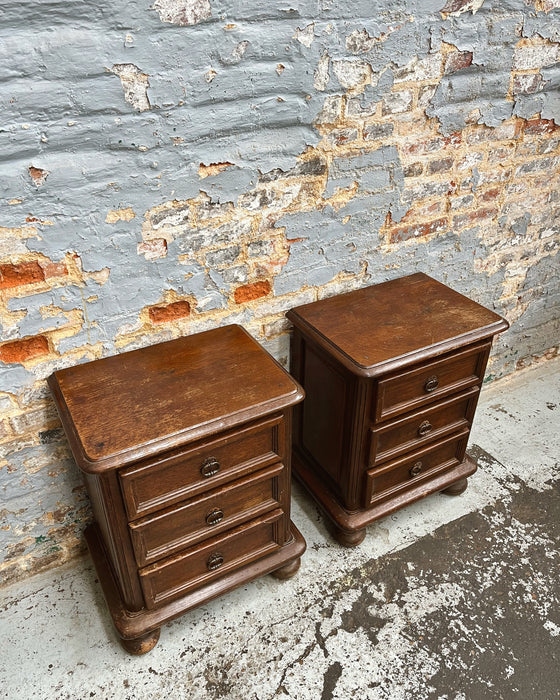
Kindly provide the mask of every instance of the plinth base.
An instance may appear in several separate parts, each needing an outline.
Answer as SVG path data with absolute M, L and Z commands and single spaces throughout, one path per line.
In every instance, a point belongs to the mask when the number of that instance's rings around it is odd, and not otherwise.
M 144 608 L 138 611 L 129 611 L 123 603 L 108 561 L 97 525 L 94 523 L 86 528 L 85 535 L 88 546 L 114 625 L 124 647 L 129 653 L 137 655 L 146 653 L 155 647 L 158 641 L 161 625 L 174 619 L 188 611 L 235 588 L 261 576 L 272 573 L 279 579 L 291 578 L 300 567 L 300 559 L 306 548 L 305 540 L 293 523 L 291 523 L 292 539 L 285 545 L 271 554 L 226 575 L 181 597 L 159 607 L 148 610 Z
M 359 545 L 364 539 L 368 525 L 426 496 L 439 491 L 452 495 L 460 495 L 467 487 L 467 478 L 477 470 L 477 464 L 467 455 L 460 464 L 417 485 L 409 487 L 370 507 L 354 511 L 348 511 L 340 503 L 325 483 L 303 460 L 297 452 L 293 455 L 293 473 L 319 505 L 327 519 L 327 527 L 335 539 L 344 546 L 351 547 Z

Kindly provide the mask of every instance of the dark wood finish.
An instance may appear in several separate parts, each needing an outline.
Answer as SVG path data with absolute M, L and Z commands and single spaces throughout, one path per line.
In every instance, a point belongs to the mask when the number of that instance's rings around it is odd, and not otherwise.
M 392 421 L 370 429 L 371 435 L 370 457 L 369 461 L 370 467 L 410 451 L 446 435 L 468 427 L 472 420 L 479 392 L 478 387 L 474 387 L 464 392 L 442 401 L 437 402 L 434 406 L 411 413 Z
M 441 492 L 447 495 L 454 496 L 462 494 L 467 489 L 468 485 L 468 479 L 464 478 L 456 482 Z
M 290 495 L 292 407 L 304 397 L 301 387 L 240 327 L 230 326 L 57 372 L 48 379 L 76 461 L 83 471 L 96 522 L 85 533 L 116 629 L 126 650 L 136 655 L 148 652 L 157 642 L 161 624 L 214 597 L 265 573 L 276 572 L 280 579 L 296 573 L 306 543 L 290 521 Z
M 152 650 L 159 640 L 160 636 L 161 628 L 156 628 L 158 629 L 149 632 L 141 636 L 134 639 L 121 639 L 121 644 L 126 651 L 133 655 L 142 655 Z
M 198 498 L 189 500 L 174 507 L 163 510 L 130 523 L 131 535 L 138 565 L 142 566 L 222 532 L 282 505 L 276 498 L 279 492 L 278 478 L 285 471 L 282 464 L 278 464 L 212 491 Z
M 464 453 L 494 335 L 508 328 L 506 320 L 424 274 L 420 273 L 292 309 L 287 315 L 294 325 L 292 344 L 292 374 L 305 387 L 307 399 L 294 413 L 294 471 L 328 516 L 329 528 L 343 545 L 354 546 L 363 540 L 366 525 L 420 498 L 464 481 L 477 467 Z
M 294 560 L 288 564 L 276 570 L 271 572 L 272 576 L 280 580 L 286 580 L 293 577 L 298 571 L 301 565 L 301 559 L 299 558 Z
M 377 408 L 375 412 L 375 421 L 382 421 L 429 403 L 481 382 L 489 353 L 490 343 L 484 343 L 447 356 L 440 360 L 423 364 L 419 368 L 396 374 L 385 379 L 380 379 L 377 388 Z
M 275 511 L 227 532 L 221 536 L 212 538 L 175 556 L 153 564 L 139 571 L 147 607 L 152 608 L 164 602 L 179 597 L 189 590 L 205 584 L 241 567 L 254 560 L 279 548 L 276 526 L 283 513 L 280 509 Z
M 119 467 L 200 439 L 209 437 L 296 403 L 304 397 L 300 388 L 274 359 L 260 347 L 242 327 L 232 325 L 72 367 L 54 373 L 48 382 L 62 408 L 61 418 L 68 433 L 75 458 L 83 471 L 95 473 Z
M 284 431 L 283 415 L 276 415 L 271 418 L 249 425 L 238 431 L 229 431 L 219 438 L 211 441 L 199 441 L 190 449 L 165 454 L 159 459 L 135 465 L 119 471 L 120 479 L 128 515 L 132 519 L 184 500 L 247 474 L 285 458 L 280 448 L 282 444 L 278 431 Z
M 126 640 L 135 640 L 158 628 L 163 624 L 181 616 L 186 612 L 252 580 L 271 573 L 300 559 L 306 548 L 306 543 L 296 526 L 291 524 L 291 538 L 286 544 L 269 555 L 256 560 L 240 570 L 236 570 L 217 579 L 200 588 L 193 589 L 180 598 L 175 599 L 151 609 L 143 609 L 141 614 L 132 612 L 124 605 L 110 566 L 98 527 L 95 523 L 84 530 L 86 539 L 114 625 L 120 638 Z
M 364 493 L 364 507 L 369 506 L 381 501 L 391 499 L 398 491 L 405 491 L 425 480 L 429 480 L 438 474 L 448 471 L 462 462 L 466 448 L 468 431 L 464 431 L 459 436 L 453 435 L 441 441 L 427 446 L 422 449 L 408 454 L 392 462 L 387 463 L 367 472 Z
M 507 321 L 491 311 L 422 273 L 412 275 L 308 304 L 292 309 L 287 315 L 303 332 L 320 346 L 329 348 L 329 352 L 345 367 L 355 374 L 372 377 L 440 355 L 474 342 L 491 337 L 509 327 Z

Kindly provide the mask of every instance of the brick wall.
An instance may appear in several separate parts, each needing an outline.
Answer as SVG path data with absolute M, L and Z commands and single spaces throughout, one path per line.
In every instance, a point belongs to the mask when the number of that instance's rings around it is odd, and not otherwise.
M 557 354 L 560 160 L 560 2 L 556 0 L 398 0 L 277 2 L 216 0 L 101 1 L 94 3 L 23 0 L 3 4 L 0 49 L 1 82 L 0 341 L 0 575 L 5 583 L 68 559 L 83 548 L 81 532 L 91 513 L 44 380 L 58 368 L 232 322 L 241 323 L 282 362 L 287 363 L 289 330 L 283 314 L 293 305 L 422 270 L 506 316 L 514 325 L 497 343 L 490 364 L 490 378 Z

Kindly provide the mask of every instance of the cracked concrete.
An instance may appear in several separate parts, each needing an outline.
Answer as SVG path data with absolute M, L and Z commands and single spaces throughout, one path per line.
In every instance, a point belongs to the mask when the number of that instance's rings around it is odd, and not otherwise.
M 293 517 L 309 545 L 297 577 L 283 583 L 266 576 L 165 626 L 158 646 L 146 657 L 129 657 L 117 643 L 91 563 L 88 557 L 4 590 L 0 623 L 5 644 L 0 672 L 1 698 L 114 698 L 131 700 L 166 696 L 213 700 L 220 698 L 252 700 L 407 699 L 476 700 L 487 698 L 549 700 L 558 696 L 560 639 L 558 531 L 560 519 L 558 474 L 560 391 L 560 360 L 551 360 L 484 388 L 468 451 L 480 465 L 466 493 L 456 499 L 436 494 L 370 527 L 365 541 L 354 550 L 343 549 L 327 536 L 320 514 L 298 486 L 294 486 Z

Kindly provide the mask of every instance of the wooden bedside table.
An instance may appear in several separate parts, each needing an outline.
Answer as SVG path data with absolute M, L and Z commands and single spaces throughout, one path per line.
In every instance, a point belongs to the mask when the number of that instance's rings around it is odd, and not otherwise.
M 239 326 L 228 326 L 55 372 L 48 380 L 76 462 L 84 474 L 96 523 L 86 528 L 86 538 L 115 625 L 125 649 L 136 654 L 148 652 L 158 641 L 161 624 L 231 589 L 269 572 L 283 579 L 296 573 L 306 542 L 290 520 L 291 407 L 303 399 L 303 391 L 284 369 Z
M 501 317 L 424 274 L 420 273 L 292 309 L 287 315 L 294 325 L 291 372 L 306 390 L 306 401 L 294 411 L 294 472 L 322 508 L 335 537 L 344 545 L 353 546 L 364 540 L 366 525 L 437 490 L 455 495 L 464 492 L 468 478 L 477 468 L 465 451 L 493 336 L 509 327 Z

